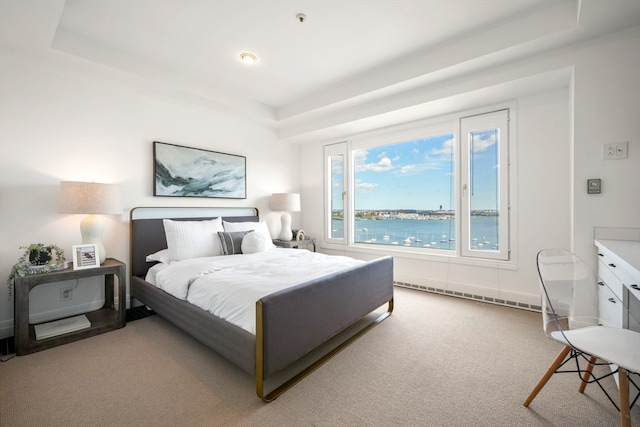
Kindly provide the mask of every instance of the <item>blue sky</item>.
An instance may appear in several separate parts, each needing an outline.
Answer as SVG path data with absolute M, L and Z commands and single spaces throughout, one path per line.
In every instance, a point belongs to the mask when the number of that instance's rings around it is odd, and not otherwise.
M 354 152 L 355 180 L 355 201 L 356 209 L 439 209 L 441 204 L 443 209 L 451 209 L 453 202 L 451 192 L 454 169 L 453 160 L 454 146 L 453 134 L 425 139 L 422 139 L 379 147 Z
M 355 210 L 380 209 L 408 209 L 431 210 L 443 209 L 447 210 L 455 208 L 455 196 L 452 191 L 454 184 L 454 135 L 448 134 L 363 150 L 354 151 L 355 181 Z M 472 199 L 472 209 L 491 209 L 495 207 L 495 182 L 497 170 L 496 132 L 475 132 L 473 142 L 475 180 L 473 184 L 475 194 Z

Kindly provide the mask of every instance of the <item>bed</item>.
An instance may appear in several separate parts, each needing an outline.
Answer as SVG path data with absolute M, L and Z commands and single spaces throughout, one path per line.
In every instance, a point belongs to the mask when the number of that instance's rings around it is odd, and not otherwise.
M 264 295 L 255 302 L 255 329 L 253 333 L 183 299 L 178 298 L 146 280 L 148 271 L 158 262 L 146 260 L 149 255 L 158 253 L 167 248 L 167 240 L 172 241 L 174 235 L 165 236 L 165 220 L 178 224 L 196 223 L 214 220 L 224 222 L 226 227 L 251 223 L 260 224 L 258 210 L 253 208 L 150 208 L 132 208 L 130 221 L 131 267 L 130 295 L 246 372 L 255 376 L 256 394 L 266 402 L 270 402 L 391 314 L 393 310 L 393 258 L 385 257 L 365 262 Z M 279 379 L 283 370 L 372 313 L 374 318 L 349 338 L 327 350 L 320 358 L 289 378 Z M 279 383 L 267 390 L 266 381 L 272 378 L 278 378 Z M 269 251 L 286 251 L 278 248 Z

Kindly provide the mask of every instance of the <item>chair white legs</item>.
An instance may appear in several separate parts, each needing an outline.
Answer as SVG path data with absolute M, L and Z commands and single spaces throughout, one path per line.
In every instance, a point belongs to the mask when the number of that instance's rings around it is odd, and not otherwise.
M 524 407 L 528 407 L 531 402 L 532 402 L 539 392 L 553 375 L 563 362 L 571 350 L 571 346 L 565 346 L 560 352 L 554 361 L 550 365 L 545 373 L 540 379 L 529 395 L 523 403 Z

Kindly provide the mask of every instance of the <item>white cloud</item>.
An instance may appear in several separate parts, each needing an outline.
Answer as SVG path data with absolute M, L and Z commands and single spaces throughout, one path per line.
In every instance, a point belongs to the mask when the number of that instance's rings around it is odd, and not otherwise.
M 365 193 L 373 193 L 377 189 L 378 185 L 379 184 L 363 182 L 362 180 L 356 180 L 355 183 L 355 188 L 356 192 Z
M 357 172 L 363 172 L 368 171 L 380 173 L 381 172 L 386 172 L 392 170 L 394 166 L 391 159 L 385 156 L 381 158 L 378 162 L 372 163 L 356 162 L 355 164 Z
M 482 152 L 486 151 L 489 147 L 493 146 L 496 142 L 497 132 L 492 132 L 489 133 L 474 134 L 473 139 L 473 151 L 477 153 L 478 152 Z
M 433 156 L 451 156 L 453 152 L 454 148 L 454 139 L 450 138 L 442 143 L 441 148 L 435 148 L 425 155 L 426 158 L 429 158 Z

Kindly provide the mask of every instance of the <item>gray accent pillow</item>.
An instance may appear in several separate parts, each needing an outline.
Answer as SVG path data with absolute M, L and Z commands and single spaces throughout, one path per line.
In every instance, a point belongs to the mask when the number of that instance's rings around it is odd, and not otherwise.
M 242 248 L 241 250 L 242 242 L 244 236 L 254 231 L 252 230 L 245 231 L 225 232 L 218 231 L 218 234 L 220 241 L 222 249 L 223 255 L 242 254 Z

